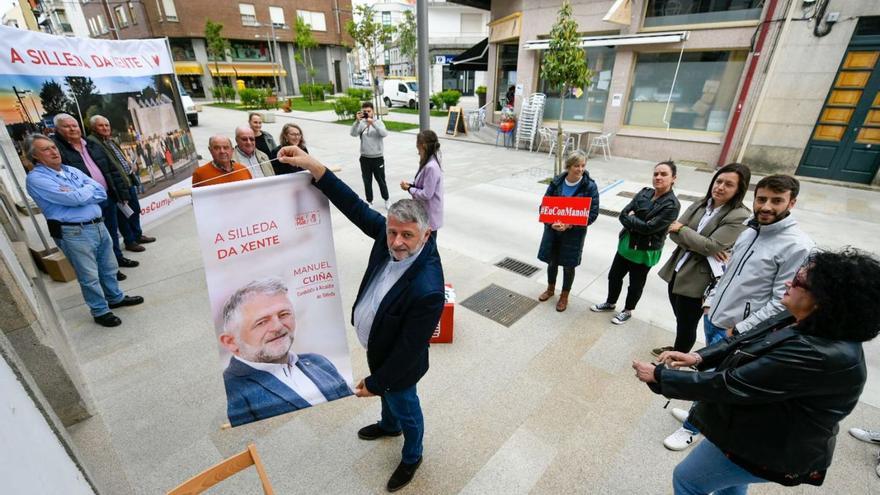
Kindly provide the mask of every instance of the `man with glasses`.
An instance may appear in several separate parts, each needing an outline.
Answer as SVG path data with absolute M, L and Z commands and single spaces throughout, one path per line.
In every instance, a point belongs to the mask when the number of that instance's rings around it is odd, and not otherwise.
M 260 178 L 274 175 L 274 171 L 267 155 L 263 152 L 256 148 L 256 140 L 253 130 L 249 127 L 241 126 L 236 128 L 235 132 L 236 146 L 234 150 L 233 159 L 244 166 L 250 171 L 254 178 Z

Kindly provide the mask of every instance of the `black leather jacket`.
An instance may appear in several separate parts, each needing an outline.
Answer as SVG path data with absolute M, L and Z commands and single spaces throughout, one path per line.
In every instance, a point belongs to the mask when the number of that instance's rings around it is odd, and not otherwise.
M 129 200 L 129 188 L 127 188 L 123 179 L 116 167 L 111 163 L 105 152 L 100 145 L 90 140 L 86 140 L 86 149 L 93 160 L 101 170 L 108 187 L 107 193 L 110 200 L 117 202 Z M 57 135 L 52 137 L 58 148 L 62 158 L 62 163 L 76 168 L 91 177 L 81 154 L 72 145 Z
M 672 190 L 653 201 L 654 189 L 646 187 L 641 190 L 619 214 L 619 221 L 624 226 L 620 233 L 621 238 L 626 232 L 630 232 L 630 247 L 639 250 L 658 250 L 662 248 L 667 236 L 667 229 L 678 217 L 680 209 L 680 203 Z M 633 215 L 628 214 L 632 211 Z
M 697 373 L 678 371 L 659 366 L 655 374 L 659 381 L 659 392 L 670 398 L 699 401 L 689 419 L 706 437 L 735 462 L 753 474 L 789 486 L 805 483 L 820 485 L 831 462 L 840 421 L 855 408 L 866 380 L 866 366 L 861 343 L 830 339 L 800 332 L 788 312 L 783 312 L 738 336 L 697 351 L 703 359 Z

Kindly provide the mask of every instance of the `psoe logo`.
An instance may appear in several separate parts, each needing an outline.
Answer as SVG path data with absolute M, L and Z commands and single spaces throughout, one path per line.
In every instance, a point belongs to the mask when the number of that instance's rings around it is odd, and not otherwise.
M 295 221 L 296 229 L 300 229 L 320 224 L 320 212 L 316 210 L 296 215 Z

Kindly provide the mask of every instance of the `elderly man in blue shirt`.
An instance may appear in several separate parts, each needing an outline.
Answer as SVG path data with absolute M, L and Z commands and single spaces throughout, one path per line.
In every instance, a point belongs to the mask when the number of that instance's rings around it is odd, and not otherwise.
M 118 307 L 138 305 L 145 301 L 141 296 L 127 296 L 120 290 L 116 277 L 118 265 L 112 250 L 112 241 L 103 221 L 101 205 L 107 198 L 106 189 L 78 169 L 62 164 L 61 155 L 54 141 L 42 135 L 35 135 L 26 140 L 26 150 L 36 166 L 27 176 L 27 191 L 41 209 L 47 221 L 50 234 L 74 267 L 84 298 L 96 323 L 106 327 L 120 326 L 121 320 L 110 311 Z

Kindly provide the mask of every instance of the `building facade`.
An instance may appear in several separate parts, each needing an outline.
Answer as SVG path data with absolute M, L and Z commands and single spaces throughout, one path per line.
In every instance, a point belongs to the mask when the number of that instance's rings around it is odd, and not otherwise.
M 345 24 L 351 17 L 351 0 L 300 0 L 281 2 L 262 0 L 250 0 L 246 2 L 218 3 L 207 0 L 157 0 L 144 2 L 87 2 L 83 6 L 92 36 L 113 39 L 133 39 L 151 37 L 168 37 L 180 82 L 188 92 L 197 97 L 210 97 L 215 84 L 231 84 L 236 80 L 243 80 L 248 87 L 274 87 L 282 94 L 300 93 L 299 84 L 307 81 L 307 69 L 293 58 L 297 49 L 294 43 L 296 17 L 301 17 L 310 25 L 313 37 L 319 45 L 311 50 L 311 60 L 316 71 L 315 83 L 332 83 L 335 91 L 343 91 L 349 83 L 348 47 L 354 43 L 345 31 Z M 222 36 L 229 40 L 231 49 L 220 61 L 209 57 L 205 37 L 205 24 L 207 20 L 223 24 Z
M 20 4 L 26 8 L 28 4 L 36 18 L 39 30 L 50 34 L 81 37 L 89 37 L 89 33 L 82 9 L 81 0 L 68 1 L 64 0 L 28 0 Z M 27 26 L 18 26 L 22 28 L 31 29 Z
M 844 0 L 745 0 L 734 2 L 703 2 L 695 0 L 576 0 L 571 2 L 583 38 L 581 44 L 593 75 L 590 85 L 565 94 L 564 128 L 575 131 L 612 134 L 611 148 L 614 155 L 652 160 L 673 159 L 712 166 L 740 159 L 762 172 L 776 171 L 876 184 L 880 156 L 872 149 L 880 135 L 880 99 L 875 100 L 880 68 L 875 59 L 876 16 L 880 15 L 879 2 L 848 2 Z M 489 10 L 488 98 L 499 110 L 506 94 L 513 89 L 517 112 L 523 97 L 536 91 L 546 93 L 545 121 L 558 119 L 561 94 L 540 78 L 541 60 L 561 2 L 518 0 L 452 0 L 456 3 Z

